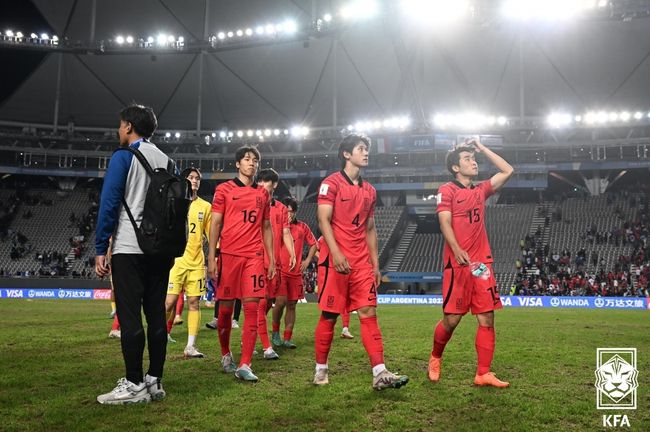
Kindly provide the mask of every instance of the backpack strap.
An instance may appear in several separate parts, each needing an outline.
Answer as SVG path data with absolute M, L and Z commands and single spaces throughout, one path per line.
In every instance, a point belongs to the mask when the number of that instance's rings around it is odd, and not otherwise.
M 134 155 L 145 169 L 149 177 L 153 176 L 154 172 L 151 166 L 147 160 L 144 156 L 138 149 L 129 146 L 125 147 L 120 147 L 116 149 L 113 153 L 114 154 L 119 151 L 128 151 Z M 121 200 L 123 206 L 126 211 L 129 218 L 135 231 L 138 231 L 139 229 L 134 218 L 130 209 L 125 200 L 124 195 L 122 195 Z

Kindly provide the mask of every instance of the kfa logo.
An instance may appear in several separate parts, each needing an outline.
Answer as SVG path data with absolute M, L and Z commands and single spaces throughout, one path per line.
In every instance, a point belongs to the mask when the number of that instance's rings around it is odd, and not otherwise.
M 596 379 L 595 386 L 597 390 L 597 409 L 636 409 L 637 399 L 638 376 L 636 356 L 637 352 L 636 348 L 597 348 L 597 361 L 595 373 Z

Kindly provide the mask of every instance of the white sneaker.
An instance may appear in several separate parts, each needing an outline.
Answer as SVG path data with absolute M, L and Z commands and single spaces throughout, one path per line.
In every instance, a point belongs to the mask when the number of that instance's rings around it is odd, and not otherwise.
M 271 360 L 275 360 L 279 359 L 279 355 L 274 351 L 272 347 L 269 347 L 269 348 L 265 350 L 263 355 L 264 359 Z
M 345 327 L 342 329 L 341 338 L 348 339 L 353 339 L 354 337 L 350 332 L 348 328 L 346 327 Z
M 193 358 L 203 358 L 204 356 L 205 355 L 200 352 L 199 352 L 195 346 L 186 346 L 184 350 L 184 356 L 186 359 Z
M 108 338 L 115 338 L 120 339 L 121 337 L 121 331 L 119 330 L 111 330 L 109 333 Z
M 147 403 L 151 401 L 151 396 L 147 390 L 147 387 L 145 383 L 135 384 L 129 381 L 125 378 L 121 378 L 117 383 L 117 385 L 111 392 L 97 396 L 97 401 L 101 404 L 112 404 L 117 405 L 139 403 Z
M 234 373 L 237 368 L 237 367 L 232 356 L 232 353 L 229 352 L 229 353 L 223 356 L 222 357 L 221 362 L 223 369 L 225 373 Z
M 316 369 L 316 370 L 313 382 L 314 385 L 321 386 L 329 384 L 328 373 L 328 368 L 319 368 L 321 369 Z
M 169 333 L 167 335 L 167 342 L 170 343 L 176 343 L 176 340 L 173 339 Z
M 373 389 L 378 390 L 382 390 L 388 388 L 394 388 L 398 389 L 408 383 L 409 379 L 408 377 L 404 375 L 402 376 L 394 374 L 385 369 L 374 377 L 372 385 Z
M 205 324 L 206 327 L 213 330 L 217 329 L 217 318 L 213 318 L 211 321 Z
M 232 321 L 232 325 L 230 326 L 234 329 L 236 329 L 240 328 L 239 323 L 238 325 L 238 321 L 233 319 Z
M 153 401 L 158 401 L 164 399 L 166 395 L 166 393 L 161 384 L 161 379 L 147 374 L 145 377 L 145 383 L 147 390 Z

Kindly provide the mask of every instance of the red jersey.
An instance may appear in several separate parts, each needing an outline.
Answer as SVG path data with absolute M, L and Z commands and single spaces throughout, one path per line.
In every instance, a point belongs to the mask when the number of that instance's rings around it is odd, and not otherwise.
M 331 221 L 334 237 L 340 250 L 347 259 L 350 267 L 354 269 L 371 267 L 370 254 L 367 241 L 366 227 L 368 219 L 373 217 L 376 203 L 376 192 L 374 186 L 360 178 L 356 186 L 343 170 L 342 170 L 325 178 L 321 184 L 318 197 L 318 205 L 327 204 L 334 206 Z M 324 238 L 319 244 L 319 260 L 322 264 L 329 255 L 329 250 Z M 329 262 L 329 266 L 333 266 L 333 262 Z
M 302 261 L 302 253 L 305 242 L 310 247 L 316 244 L 316 240 L 308 225 L 301 221 L 295 220 L 296 221 L 290 224 L 290 229 L 293 240 L 294 248 L 296 256 L 296 262 L 292 271 L 289 270 L 290 259 L 289 254 L 286 248 L 282 248 L 281 259 L 282 274 L 301 276 L 300 266 Z
M 484 223 L 485 211 L 485 200 L 494 193 L 489 180 L 466 188 L 456 180 L 443 185 L 438 189 L 437 202 L 437 212 L 450 211 L 452 216 L 451 225 L 459 247 L 467 252 L 472 262 L 492 263 L 493 259 Z M 445 241 L 443 256 L 443 265 L 447 266 L 449 262 L 455 267 L 462 266 L 456 262 L 453 252 Z
M 281 251 L 285 250 L 283 239 L 283 232 L 284 228 L 290 228 L 289 225 L 288 212 L 287 207 L 276 199 L 272 199 L 270 205 L 270 217 L 273 235 L 274 258 L 275 258 L 276 267 L 280 267 Z M 265 267 L 268 267 L 269 260 L 265 249 L 264 259 Z
M 250 186 L 245 185 L 237 178 L 220 184 L 216 187 L 212 205 L 212 212 L 223 214 L 222 227 L 220 238 L 220 252 L 243 257 L 262 256 L 264 248 L 263 241 L 263 221 L 270 219 L 270 198 L 268 192 L 262 187 L 254 183 Z

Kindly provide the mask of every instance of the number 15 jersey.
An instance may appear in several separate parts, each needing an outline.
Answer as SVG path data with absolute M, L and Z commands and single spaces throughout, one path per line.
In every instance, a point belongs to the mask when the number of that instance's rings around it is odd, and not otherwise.
M 467 251 L 472 262 L 492 263 L 493 259 L 484 223 L 485 209 L 485 200 L 494 193 L 489 180 L 467 187 L 455 180 L 441 186 L 438 190 L 436 212 L 449 211 L 452 217 L 451 226 L 460 248 Z M 450 261 L 453 267 L 460 267 L 455 258 L 450 246 L 445 241 L 443 256 L 443 265 L 446 267 Z
M 212 212 L 223 214 L 222 227 L 220 235 L 220 249 L 221 253 L 250 258 L 258 257 L 262 258 L 264 249 L 262 237 L 263 221 L 270 219 L 270 198 L 268 192 L 262 187 L 254 183 L 250 186 L 245 185 L 237 178 L 220 184 L 216 187 L 212 205 Z
M 356 269 L 372 267 L 366 232 L 368 219 L 374 216 L 376 201 L 376 190 L 369 182 L 362 180 L 360 176 L 356 186 L 343 170 L 326 177 L 321 184 L 318 196 L 318 205 L 327 204 L 333 207 L 331 224 L 336 242 L 340 250 L 347 259 L 351 269 Z M 328 265 L 332 268 L 333 264 L 329 256 L 329 249 L 323 237 L 319 244 L 319 265 L 329 259 Z

